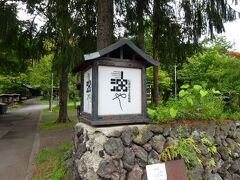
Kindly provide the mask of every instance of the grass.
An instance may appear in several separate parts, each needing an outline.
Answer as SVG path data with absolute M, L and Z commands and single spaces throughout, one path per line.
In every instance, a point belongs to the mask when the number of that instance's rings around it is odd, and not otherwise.
M 48 99 L 40 98 L 42 99 L 37 99 L 36 103 L 40 105 L 48 104 L 49 102 L 49 100 Z
M 67 176 L 67 179 L 71 179 L 70 172 L 70 170 L 65 161 L 71 158 L 71 151 L 73 147 L 73 145 L 69 143 L 66 143 L 52 149 L 44 149 L 39 153 L 37 155 L 35 159 L 36 169 L 33 179 L 36 180 L 46 180 L 44 179 L 58 180 L 62 179 Z
M 48 109 L 45 109 L 41 112 L 42 118 L 39 125 L 39 130 L 43 131 L 46 130 L 50 130 L 63 129 L 70 128 L 74 127 L 77 122 L 78 122 L 76 108 L 75 110 L 73 102 L 69 102 L 68 105 L 68 115 L 71 122 L 63 123 L 56 123 L 56 121 L 58 117 L 59 110 L 59 106 L 57 106 L 53 107 L 53 111 L 51 112 L 50 113 Z
M 66 161 L 70 159 L 71 157 L 71 152 L 73 147 L 72 143 L 67 143 L 59 146 L 55 148 L 49 149 L 44 149 L 39 153 L 37 155 L 35 159 L 36 168 L 33 179 L 36 180 L 43 180 L 47 179 L 56 180 L 67 179 L 71 180 L 71 174 L 70 167 L 67 165 Z M 59 130 L 74 127 L 77 121 L 78 121 L 77 117 L 77 113 L 73 102 L 69 102 L 68 105 L 68 115 L 71 122 L 65 123 L 56 123 L 56 121 L 58 117 L 59 110 L 59 106 L 57 106 L 53 107 L 53 111 L 51 112 L 47 109 L 42 110 L 41 114 L 42 118 L 39 125 L 39 130 L 45 132 L 43 131 L 50 130 Z M 49 101 L 39 100 L 41 101 L 37 103 L 43 104 Z
M 59 110 L 59 106 L 54 106 L 51 113 L 48 109 L 48 108 L 41 111 L 42 118 L 39 125 L 39 129 L 40 131 L 49 130 L 63 129 L 70 128 L 74 127 L 77 122 L 78 122 L 77 113 L 77 112 L 72 101 L 69 101 L 68 104 L 68 116 L 70 120 L 70 122 L 64 123 L 56 123 L 58 116 Z M 37 104 L 48 104 L 48 100 L 46 99 L 39 99 L 37 102 Z M 56 100 L 53 104 L 57 104 Z

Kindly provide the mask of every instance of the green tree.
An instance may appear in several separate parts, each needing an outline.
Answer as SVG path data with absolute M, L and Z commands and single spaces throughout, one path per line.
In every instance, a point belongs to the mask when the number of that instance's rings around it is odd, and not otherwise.
M 131 1 L 129 0 L 117 0 L 115 1 L 116 7 L 116 11 L 119 15 L 124 17 L 124 20 L 121 20 L 120 23 L 122 26 L 126 28 L 124 36 L 128 37 L 132 37 L 132 38 L 136 43 L 139 47 L 140 49 L 144 50 L 145 48 L 145 31 L 147 27 L 149 27 L 150 22 L 148 20 L 150 13 L 151 15 L 150 8 L 150 1 L 148 0 L 140 0 L 142 1 L 136 0 Z
M 166 96 L 167 92 L 171 91 L 172 81 L 171 77 L 169 75 L 166 71 L 162 70 L 159 67 L 158 71 L 158 75 L 159 87 L 158 86 L 159 90 L 159 91 L 161 98 L 164 98 Z M 153 80 L 154 76 L 153 78 L 153 72 L 154 68 L 153 67 L 149 67 L 151 68 L 148 68 L 146 72 L 147 78 L 147 82 L 152 85 Z
M 72 68 L 78 63 L 80 63 L 80 59 L 82 59 L 83 52 L 90 51 L 96 47 L 95 43 L 96 41 L 96 18 L 95 0 L 86 1 L 82 0 L 76 1 L 72 0 L 62 1 L 64 0 L 58 1 L 49 0 L 47 1 L 36 1 L 32 0 L 27 2 L 29 11 L 33 13 L 37 11 L 37 12 L 45 17 L 46 23 L 41 29 L 40 34 L 43 34 L 44 40 L 49 42 L 51 45 L 49 52 L 54 54 L 53 63 L 53 67 L 54 71 L 58 74 L 60 80 L 59 85 L 59 103 L 60 107 L 58 121 L 64 123 L 68 121 L 67 107 L 68 95 L 68 85 L 69 81 L 68 78 Z
M 184 64 L 182 69 L 179 72 L 179 79 L 185 83 L 194 85 L 198 84 L 208 89 L 213 89 L 218 90 L 224 95 L 230 96 L 232 100 L 232 105 L 234 109 L 239 109 L 239 105 L 240 84 L 239 80 L 240 74 L 239 68 L 240 64 L 239 60 L 233 58 L 221 53 L 219 53 L 223 51 L 221 47 L 219 52 L 219 47 L 215 48 L 210 48 L 203 52 L 195 55 L 190 58 L 188 58 L 188 62 Z
M 51 54 L 43 57 L 32 66 L 28 67 L 26 74 L 22 74 L 25 76 L 25 83 L 30 85 L 34 88 L 43 91 L 45 97 L 49 99 L 49 110 L 53 109 L 52 108 L 51 90 L 52 86 L 52 66 L 53 54 Z M 55 80 L 56 82 L 56 77 Z
M 236 14 L 229 6 L 226 1 L 208 0 L 196 1 L 192 0 L 186 1 L 179 1 L 176 6 L 170 5 L 173 1 L 169 0 L 154 0 L 153 9 L 152 21 L 153 37 L 153 57 L 159 61 L 164 70 L 170 71 L 174 64 L 178 64 L 180 65 L 185 62 L 186 57 L 190 56 L 198 50 L 199 46 L 199 39 L 206 31 L 210 31 L 210 37 L 213 38 L 214 36 L 214 28 L 218 34 L 224 31 L 223 21 L 230 21 L 236 18 Z M 158 91 L 157 87 L 158 87 L 157 83 L 158 71 L 155 66 L 154 77 L 154 102 L 157 106 Z
M 43 54 L 40 44 L 43 42 L 39 39 L 40 35 L 34 35 L 35 26 L 29 22 L 22 21 L 18 20 L 17 15 L 17 3 L 5 1 L 0 1 L 0 23 L 1 21 L 0 28 L 0 74 L 13 74 L 17 75 L 20 72 L 24 72 L 31 63 L 33 59 L 39 58 Z
M 34 88 L 40 89 L 44 91 L 45 93 L 49 95 L 49 90 L 51 87 L 51 81 L 52 63 L 53 55 L 51 54 L 43 57 L 37 62 L 32 66 L 29 67 L 26 74 L 26 82 L 32 86 Z

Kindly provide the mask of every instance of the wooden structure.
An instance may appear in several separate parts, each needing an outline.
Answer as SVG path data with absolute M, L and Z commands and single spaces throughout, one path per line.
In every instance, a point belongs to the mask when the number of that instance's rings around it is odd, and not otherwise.
M 20 100 L 21 95 L 19 94 L 0 94 L 0 103 L 4 103 L 9 104 L 16 102 L 19 102 Z
M 74 69 L 74 72 L 81 72 L 81 97 L 80 116 L 80 120 L 89 124 L 94 125 L 127 124 L 125 123 L 143 123 L 147 122 L 146 113 L 146 68 L 154 65 L 159 67 L 159 63 L 155 61 L 147 55 L 130 41 L 126 39 L 123 39 L 103 49 L 93 53 L 84 55 L 84 61 L 79 66 Z

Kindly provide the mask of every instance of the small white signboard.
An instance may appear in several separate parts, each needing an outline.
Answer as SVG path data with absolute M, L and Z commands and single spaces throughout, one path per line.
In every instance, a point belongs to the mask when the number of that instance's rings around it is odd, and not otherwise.
M 157 164 L 147 165 L 146 168 L 147 176 L 148 180 L 167 180 L 167 175 L 166 170 L 165 163 L 159 163 Z

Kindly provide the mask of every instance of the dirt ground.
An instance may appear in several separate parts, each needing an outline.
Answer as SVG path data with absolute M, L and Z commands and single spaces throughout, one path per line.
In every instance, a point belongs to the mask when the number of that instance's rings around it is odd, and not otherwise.
M 73 128 L 66 128 L 68 129 L 55 130 L 51 130 L 41 131 L 39 132 L 40 136 L 40 151 L 45 148 L 53 148 L 59 146 L 61 144 L 65 143 L 72 142 L 73 130 Z

